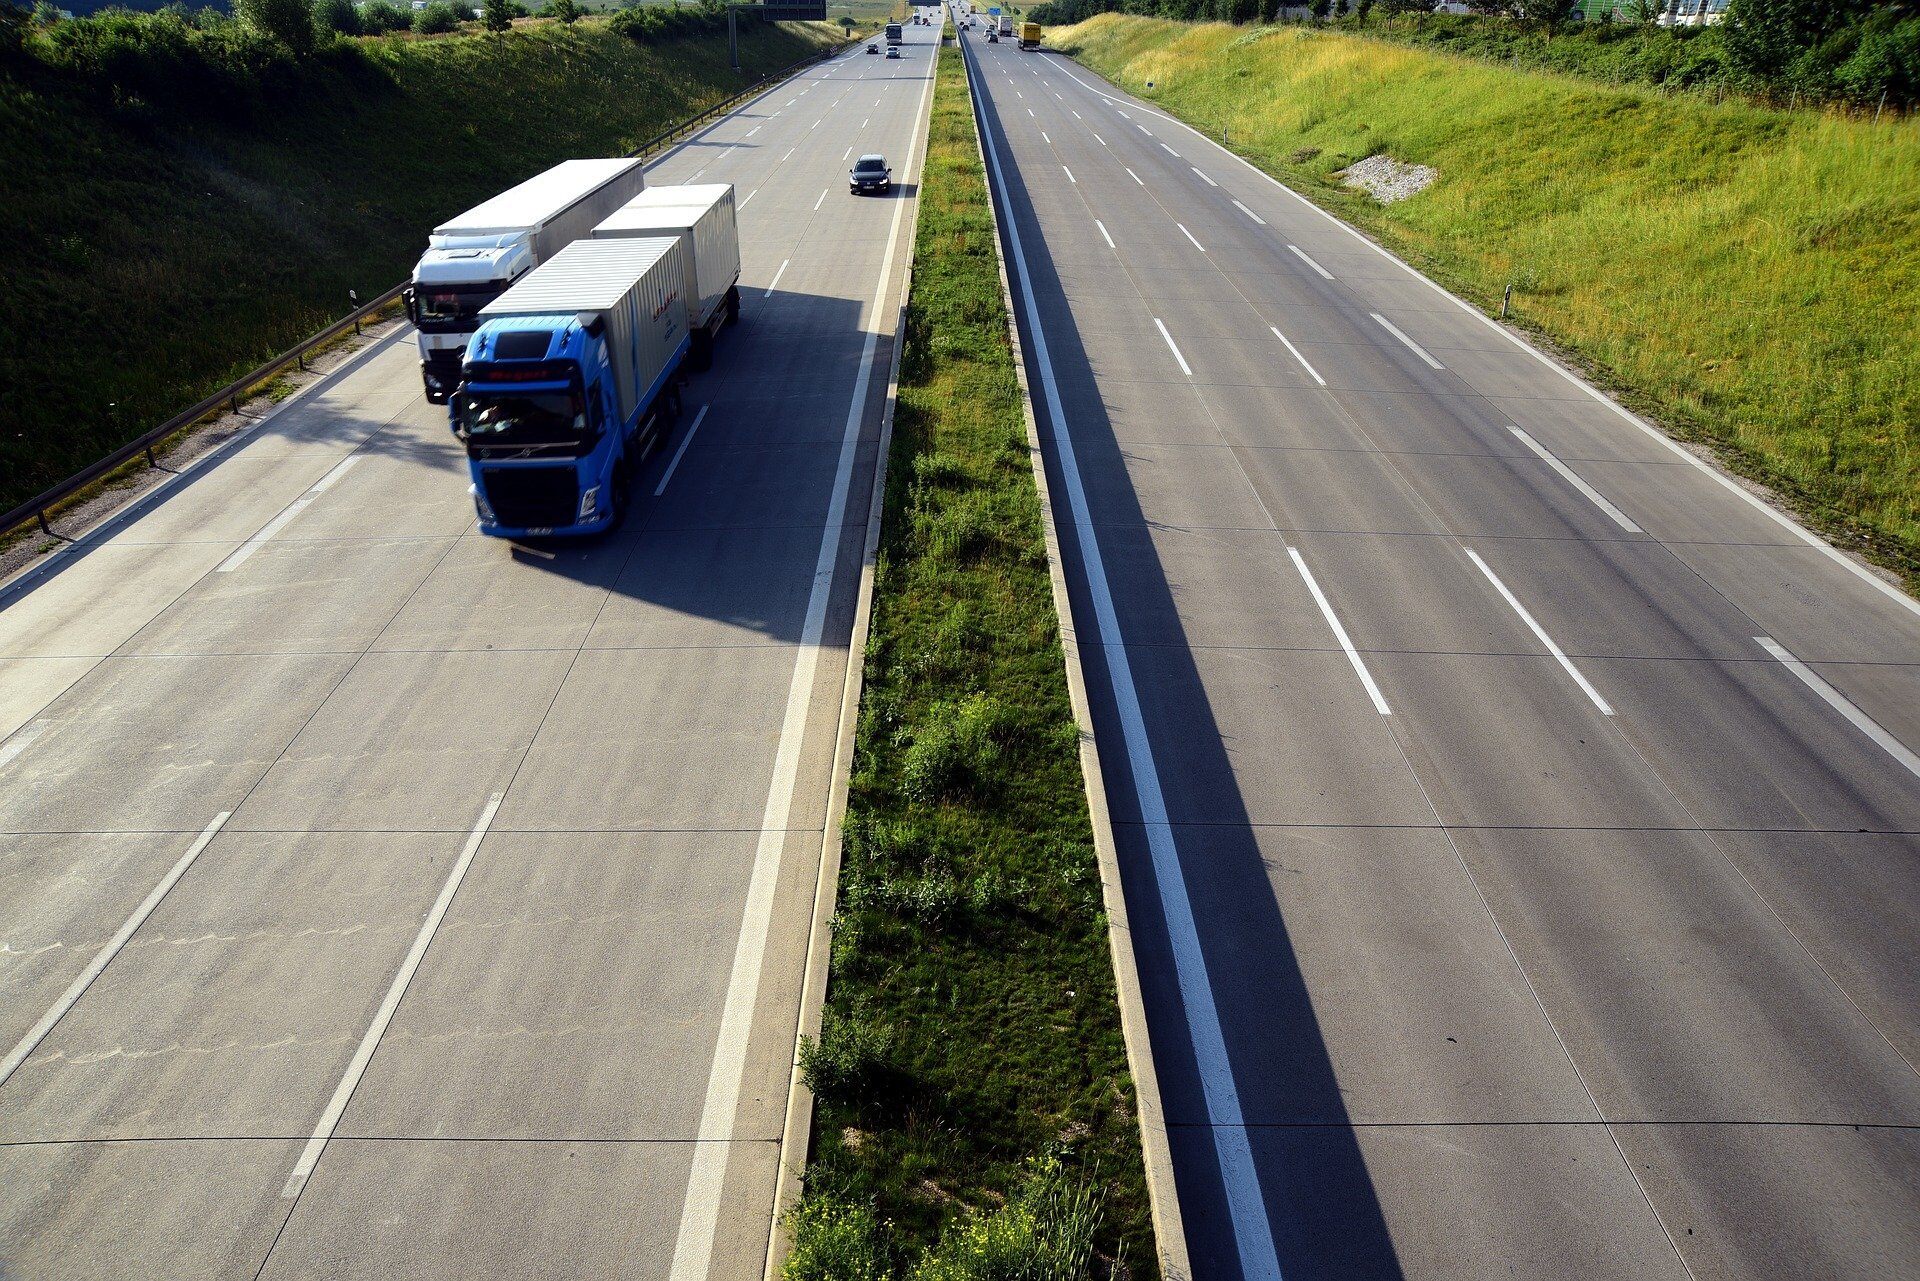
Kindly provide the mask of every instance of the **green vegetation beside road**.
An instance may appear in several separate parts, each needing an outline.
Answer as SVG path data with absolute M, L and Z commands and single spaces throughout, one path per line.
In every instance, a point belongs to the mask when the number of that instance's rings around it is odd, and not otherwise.
M 998 272 L 994 233 L 960 53 L 941 51 L 928 146 L 851 790 L 823 1037 L 802 1054 L 803 1076 L 816 1095 L 816 1141 L 784 1277 L 795 1281 L 1087 1278 L 1090 1246 L 1110 1259 L 1122 1250 L 1135 1278 L 1155 1273 L 1133 1094 L 1122 1040 L 1102 897 L 1032 468 Z
M 1767 484 L 1842 542 L 1913 578 L 1920 566 L 1920 148 L 1920 122 L 1861 119 L 1611 86 L 1308 29 L 1190 25 L 1107 14 L 1048 36 L 1095 70 L 1218 138 L 1225 127 L 1235 149 L 1486 309 L 1496 309 L 1504 286 L 1513 283 L 1515 316 L 1681 437 L 1711 444 L 1732 468 Z M 1438 168 L 1439 180 L 1421 195 L 1385 207 L 1338 184 L 1345 166 L 1375 153 Z
M 189 36 L 159 37 L 162 53 L 50 63 L 16 49 L 0 60 L 0 172 L 7 174 L 0 229 L 10 268 L 0 277 L 0 306 L 9 320 L 0 343 L 0 386 L 7 388 L 6 430 L 0 433 L 0 509 L 6 509 L 90 463 L 349 309 L 349 288 L 366 300 L 404 279 L 433 224 L 564 158 L 616 154 L 841 37 L 825 24 L 742 27 L 743 76 L 729 71 L 725 31 L 645 44 L 592 21 L 524 24 L 507 33 L 335 41 L 298 60 L 235 30 L 221 35 L 233 57 L 198 49 Z M 177 80 L 170 95 L 141 88 L 156 74 Z

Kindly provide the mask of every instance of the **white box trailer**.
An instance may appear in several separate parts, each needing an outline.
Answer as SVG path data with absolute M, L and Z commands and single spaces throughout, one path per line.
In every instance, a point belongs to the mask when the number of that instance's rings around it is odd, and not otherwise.
M 704 369 L 709 362 L 711 345 L 724 325 L 738 320 L 740 255 L 735 208 L 735 189 L 730 183 L 648 188 L 592 230 L 595 240 L 673 236 L 687 247 L 685 296 L 696 367 Z
M 688 272 L 686 245 L 676 237 L 576 241 L 482 309 L 481 324 L 503 317 L 553 319 L 555 331 L 563 332 L 571 320 L 591 331 L 598 321 L 611 368 L 617 409 L 623 421 L 633 424 L 647 404 L 675 374 L 689 340 L 683 293 Z M 582 371 L 591 384 L 594 370 Z
M 409 317 L 416 327 L 428 400 L 443 404 L 458 379 L 460 358 L 482 307 L 566 245 L 589 235 L 594 226 L 645 189 L 644 167 L 638 159 L 575 159 L 560 163 L 432 229 L 427 250 L 416 264 L 406 298 Z

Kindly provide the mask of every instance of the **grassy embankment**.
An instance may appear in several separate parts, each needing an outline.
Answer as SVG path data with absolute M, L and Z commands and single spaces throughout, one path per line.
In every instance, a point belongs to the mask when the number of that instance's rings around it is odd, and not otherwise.
M 803 1056 L 803 1073 L 817 1095 L 815 1152 L 786 1275 L 791 1281 L 866 1281 L 871 1278 L 1085 1277 L 1088 1238 L 1109 1258 L 1121 1247 L 1136 1278 L 1155 1271 L 1137 1126 L 1116 1001 L 1102 898 L 1044 546 L 1043 527 L 1000 290 L 991 219 L 960 54 L 942 50 L 933 108 L 850 800 L 823 1039 Z M 1103 1224 L 1091 1234 L 1089 1197 L 1104 1198 Z
M 7 428 L 0 436 L 0 511 L 58 481 L 348 310 L 348 289 L 368 299 L 404 278 L 433 223 L 563 158 L 619 153 L 839 35 L 823 25 L 743 28 L 741 77 L 728 70 L 725 35 L 641 46 L 595 23 L 522 25 L 509 34 L 359 40 L 364 59 L 315 65 L 299 97 L 239 120 L 216 121 L 180 109 L 111 107 L 99 94 L 30 63 L 0 67 L 0 172 L 7 173 L 7 198 L 0 202 L 0 242 L 9 246 L 9 270 L 0 275 L 0 308 L 9 320 L 0 343 L 0 387 L 7 388 Z
M 1920 557 L 1920 123 L 1779 110 L 1512 68 L 1328 32 L 1182 24 L 1107 14 L 1047 37 L 1100 73 L 1216 136 L 1227 126 L 1235 149 L 1483 307 L 1496 308 L 1503 285 L 1515 283 L 1515 316 L 1680 437 L 1710 443 L 1733 469 L 1770 485 L 1823 530 L 1915 580 Z M 1335 174 L 1353 161 L 1380 152 L 1441 171 L 1434 188 L 1386 208 L 1339 186 Z

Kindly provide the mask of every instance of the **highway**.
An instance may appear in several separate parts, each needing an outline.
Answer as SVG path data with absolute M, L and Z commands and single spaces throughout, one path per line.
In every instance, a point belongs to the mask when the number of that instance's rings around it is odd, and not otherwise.
M 1210 142 L 1060 56 L 968 36 L 1024 351 L 1104 771 L 1194 1277 L 1834 1278 L 1920 1274 L 1920 615 L 1914 604 L 1366 241 Z
M 463 454 L 442 410 L 425 404 L 409 331 L 386 337 L 164 491 L 0 592 L 0 1277 L 14 1278 L 402 1276 L 761 1278 L 766 1261 L 793 1054 L 880 431 L 912 238 L 936 33 L 911 26 L 904 60 L 850 54 L 805 70 L 653 164 L 649 184 L 730 181 L 739 193 L 744 318 L 689 387 L 681 423 L 644 469 L 627 528 L 602 541 L 518 550 L 477 533 Z M 847 159 L 881 150 L 901 183 L 889 199 L 848 195 Z

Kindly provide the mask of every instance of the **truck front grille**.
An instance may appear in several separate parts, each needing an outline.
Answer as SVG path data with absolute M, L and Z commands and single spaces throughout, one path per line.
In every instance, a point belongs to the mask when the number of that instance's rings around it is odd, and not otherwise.
M 557 528 L 574 524 L 577 515 L 579 498 L 574 467 L 488 467 L 481 470 L 486 496 L 499 524 L 511 528 Z

